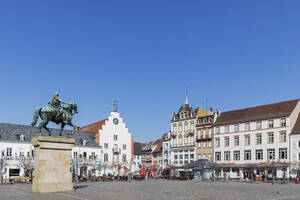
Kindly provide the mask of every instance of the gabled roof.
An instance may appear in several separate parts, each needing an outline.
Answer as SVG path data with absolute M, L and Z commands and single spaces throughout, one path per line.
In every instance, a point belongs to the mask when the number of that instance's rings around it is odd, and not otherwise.
M 291 133 L 292 134 L 300 134 L 300 114 L 299 112 L 298 117 Z
M 222 125 L 238 123 L 269 119 L 274 118 L 285 117 L 289 116 L 294 109 L 297 104 L 299 100 L 300 99 L 294 99 L 296 100 L 292 100 L 276 103 L 264 105 L 237 110 L 230 111 L 224 112 L 221 113 L 220 117 L 217 118 L 215 125 Z
M 155 145 L 156 145 L 155 149 L 154 149 L 153 153 L 157 153 L 162 151 L 162 143 L 163 139 L 159 139 L 155 141 L 154 144 Z
M 40 134 L 38 129 L 39 128 L 26 125 L 21 125 L 4 123 L 0 123 L 0 141 L 21 142 L 31 143 L 31 139 L 35 136 L 37 136 Z M 99 146 L 95 141 L 94 139 L 95 135 L 87 132 L 78 132 L 76 131 L 73 136 L 71 130 L 63 130 L 62 135 L 63 136 L 69 138 L 74 138 L 75 140 L 75 145 L 82 146 L 82 141 L 85 139 L 87 143 L 83 146 L 88 146 L 99 147 Z M 50 128 L 50 130 L 52 134 L 52 136 L 59 136 L 60 130 L 61 129 L 56 129 Z M 48 135 L 48 132 L 42 128 L 42 135 Z M 18 139 L 20 135 L 24 135 L 24 141 L 20 141 L 20 139 Z
M 108 119 L 103 119 L 105 120 L 101 120 L 96 122 L 82 127 L 78 127 L 78 131 L 88 132 L 97 134 L 97 132 L 98 134 L 100 129 L 101 131 L 102 127 Z
M 142 147 L 146 145 L 145 144 L 137 142 L 134 142 L 134 155 L 141 155 L 142 153 Z

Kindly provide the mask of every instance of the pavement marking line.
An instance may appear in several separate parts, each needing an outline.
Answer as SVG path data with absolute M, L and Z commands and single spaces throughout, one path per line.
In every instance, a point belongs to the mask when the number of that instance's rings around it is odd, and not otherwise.
M 59 195 L 72 198 L 73 199 L 84 200 L 88 200 L 90 199 L 83 198 L 76 196 L 71 195 L 63 193 L 60 193 L 56 195 Z

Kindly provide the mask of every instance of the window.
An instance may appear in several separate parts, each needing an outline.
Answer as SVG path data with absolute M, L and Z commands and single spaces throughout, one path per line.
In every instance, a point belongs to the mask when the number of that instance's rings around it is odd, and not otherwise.
M 215 152 L 215 161 L 221 161 L 221 152 Z
M 286 118 L 282 118 L 281 121 L 281 127 L 285 127 L 286 125 Z
M 173 132 L 176 133 L 177 131 L 177 127 L 175 125 L 173 128 Z
M 184 157 L 184 159 L 188 159 L 188 154 L 185 154 Z
M 272 144 L 273 142 L 274 144 L 274 134 L 272 133 L 268 133 L 268 143 Z
M 201 148 L 201 143 L 198 143 L 198 148 Z
M 188 124 L 185 124 L 184 129 L 185 133 L 188 129 Z
M 234 136 L 234 144 L 235 146 L 239 146 L 239 136 Z
M 233 154 L 234 158 L 233 159 L 237 161 L 240 160 L 240 151 L 234 151 Z
M 194 124 L 191 124 L 191 131 L 195 130 L 194 129 Z
M 251 160 L 251 150 L 245 150 L 244 153 L 244 160 Z
M 126 150 L 126 144 L 123 144 L 123 150 Z
M 211 129 L 209 129 L 209 133 L 208 138 L 211 138 Z
M 224 151 L 224 161 L 230 161 L 230 151 Z
M 194 154 L 190 154 L 190 159 L 193 160 L 194 160 Z
M 12 156 L 12 148 L 7 148 L 6 155 L 7 156 Z
M 213 147 L 212 146 L 212 142 L 210 140 L 209 142 L 209 148 Z
M 24 152 L 22 151 L 20 152 L 19 153 L 20 157 L 24 157 Z
M 106 148 L 108 148 L 108 143 L 104 143 L 104 148 L 108 149 Z
M 285 132 L 281 132 L 280 135 L 280 142 L 286 142 L 286 133 Z
M 245 131 L 250 131 L 250 123 L 246 123 L 245 126 Z
M 250 135 L 245 135 L 245 145 L 250 145 Z
M 215 130 L 216 134 L 220 134 L 220 127 L 216 127 Z
M 229 137 L 225 137 L 224 140 L 224 146 L 227 147 L 229 146 Z
M 104 161 L 107 162 L 108 160 L 108 154 L 106 152 L 104 155 Z
M 73 156 L 76 160 L 78 157 L 78 152 L 73 152 Z
M 237 132 L 239 132 L 239 125 L 237 123 L 234 127 L 234 131 Z
M 216 147 L 220 147 L 220 138 L 216 138 Z M 299 143 L 300 145 L 300 142 Z
M 185 160 L 184 163 L 185 165 L 188 164 L 188 160 Z
M 256 129 L 259 130 L 262 128 L 261 125 L 261 121 L 257 121 L 259 122 L 256 122 Z
M 179 159 L 183 159 L 183 155 L 181 153 L 179 156 Z
M 174 157 L 175 161 L 176 160 L 178 159 L 178 155 L 175 154 Z
M 91 159 L 95 159 L 96 157 L 96 156 L 95 152 L 92 152 L 91 157 Z
M 225 126 L 225 133 L 229 133 L 229 126 Z
M 208 155 L 208 159 L 211 160 L 212 160 L 212 154 L 210 152 Z
M 24 141 L 25 140 L 25 136 L 23 135 L 21 135 L 20 138 L 21 141 Z
M 267 159 L 270 160 L 275 160 L 275 149 L 273 148 L 269 149 L 267 149 Z
M 263 160 L 263 150 L 261 149 L 257 149 L 256 152 L 256 160 Z
M 182 132 L 182 125 L 180 123 L 179 128 L 179 132 Z
M 203 131 L 203 138 L 206 139 L 206 132 L 207 132 L 205 128 Z
M 181 146 L 182 142 L 182 136 L 181 133 L 178 137 L 178 144 L 180 144 Z
M 268 122 L 268 126 L 269 128 L 273 128 L 274 126 L 274 121 L 273 120 L 269 120 Z
M 279 159 L 287 159 L 287 148 L 279 148 Z
M 197 137 L 197 139 L 200 139 L 201 135 L 201 130 L 198 130 Z
M 188 142 L 188 137 L 185 137 L 184 139 L 184 143 L 187 144 Z
M 203 144 L 203 148 L 206 148 L 207 145 L 205 141 Z
M 113 138 L 114 138 L 115 141 L 118 140 L 118 135 L 114 134 Z
M 122 157 L 122 162 L 126 162 L 126 154 L 123 154 Z
M 257 134 L 256 137 L 256 144 L 259 145 L 262 143 L 262 135 L 261 134 Z

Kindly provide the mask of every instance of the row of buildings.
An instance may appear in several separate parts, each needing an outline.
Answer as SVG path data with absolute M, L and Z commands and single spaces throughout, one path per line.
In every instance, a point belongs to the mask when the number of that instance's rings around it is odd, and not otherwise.
M 65 137 L 75 137 L 76 143 L 72 151 L 72 158 L 74 162 L 70 163 L 72 169 L 81 176 L 100 176 L 109 174 L 125 176 L 131 173 L 136 175 L 153 176 L 165 175 L 174 176 L 196 175 L 189 166 L 199 160 L 206 160 L 215 164 L 215 176 L 222 178 L 228 177 L 240 179 L 244 179 L 254 176 L 273 176 L 273 174 L 278 178 L 295 177 L 300 175 L 300 104 L 298 99 L 276 103 L 223 112 L 220 110 L 206 109 L 199 107 L 193 108 L 186 97 L 185 103 L 173 114 L 170 123 L 170 131 L 162 135 L 162 137 L 154 141 L 142 143 L 135 142 L 124 121 L 115 105 L 108 118 L 79 128 L 79 132 L 71 136 L 71 130 L 62 132 Z M 0 168 L 6 179 L 17 176 L 27 176 L 33 173 L 34 159 L 34 150 L 31 144 L 31 138 L 39 134 L 38 129 L 29 126 L 0 123 Z M 60 130 L 50 129 L 54 135 L 58 135 Z
M 70 166 L 74 176 L 75 172 L 81 177 L 89 177 L 106 175 L 121 176 L 126 176 L 131 172 L 135 171 L 133 163 L 133 138 L 115 105 L 112 111 L 106 119 L 78 128 L 78 130 L 74 135 L 68 130 L 63 131 L 63 137 L 71 137 L 75 138 L 75 144 L 72 150 L 72 162 Z M 39 129 L 34 127 L 23 125 L 0 123 L 0 170 L 1 171 L 5 181 L 15 177 L 30 177 L 34 176 L 34 148 L 31 143 L 32 137 L 39 135 Z M 59 129 L 50 129 L 53 136 L 59 136 Z M 44 129 L 41 134 L 47 135 Z
M 168 174 L 176 176 L 183 176 L 195 174 L 190 167 L 196 160 L 206 160 L 214 165 L 215 171 L 214 176 L 221 178 L 229 177 L 239 179 L 244 179 L 252 177 L 273 177 L 279 178 L 300 177 L 300 105 L 299 99 L 258 106 L 223 112 L 221 110 L 205 109 L 199 107 L 195 109 L 190 106 L 187 97 L 185 104 L 180 107 L 178 111 L 173 113 L 170 125 L 170 131 L 159 140 L 163 144 L 155 146 L 157 141 L 146 144 L 144 152 L 145 155 L 142 154 L 142 166 L 149 170 L 150 156 L 150 151 L 152 151 L 152 172 L 154 165 L 154 159 L 155 151 L 160 151 L 159 158 L 161 173 L 168 170 Z

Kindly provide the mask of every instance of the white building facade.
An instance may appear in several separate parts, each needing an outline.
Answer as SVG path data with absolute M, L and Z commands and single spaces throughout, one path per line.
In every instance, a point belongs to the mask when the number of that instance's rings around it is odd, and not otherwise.
M 196 152 L 195 139 L 195 127 L 196 121 L 197 109 L 194 109 L 189 105 L 187 97 L 185 103 L 182 107 L 180 107 L 179 111 L 174 113 L 171 123 L 171 131 L 170 146 L 170 150 L 171 164 L 175 170 L 171 171 L 171 175 L 180 176 L 186 176 L 186 170 L 183 166 L 192 162 L 195 161 Z
M 101 157 L 103 170 L 102 170 L 101 174 L 111 174 L 115 176 L 119 175 L 124 177 L 130 171 L 132 171 L 133 153 L 132 147 L 133 139 L 124 121 L 120 116 L 120 113 L 115 110 L 110 113 L 107 119 L 85 126 L 80 128 L 81 131 L 94 132 L 97 142 L 103 149 Z
M 30 126 L 12 124 L 0 123 L 0 158 L 3 163 L 2 175 L 3 173 L 4 182 L 12 181 L 10 180 L 24 177 L 31 178 L 34 174 L 34 148 L 31 143 L 31 138 L 40 134 L 37 129 Z M 100 173 L 100 169 L 98 164 L 101 158 L 101 148 L 94 140 L 94 135 L 91 133 L 78 132 L 73 135 L 72 136 L 71 131 L 63 131 L 63 136 L 71 137 L 75 138 L 75 144 L 72 150 L 72 160 L 77 159 L 78 161 L 77 168 L 78 166 L 78 176 L 98 176 Z M 61 130 L 55 129 L 51 129 L 53 136 L 58 136 L 60 131 Z M 48 135 L 48 133 L 42 132 L 43 135 Z M 71 163 L 70 164 L 70 168 L 72 168 Z
M 278 103 L 225 112 L 222 113 L 214 125 L 214 161 L 219 165 L 218 169 L 217 176 L 221 178 L 232 178 L 243 179 L 256 177 L 261 178 L 271 178 L 273 175 L 277 178 L 288 178 L 290 174 L 291 155 L 290 150 L 290 135 L 298 117 L 300 109 L 300 105 L 298 100 L 292 100 Z
M 165 134 L 163 139 L 162 146 L 162 155 L 163 159 L 162 168 L 163 170 L 167 170 L 170 167 L 171 163 L 171 143 L 170 141 L 171 137 L 171 133 L 169 130 L 169 132 Z

